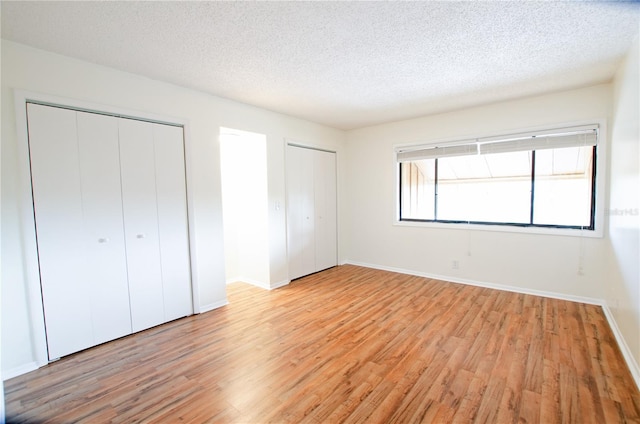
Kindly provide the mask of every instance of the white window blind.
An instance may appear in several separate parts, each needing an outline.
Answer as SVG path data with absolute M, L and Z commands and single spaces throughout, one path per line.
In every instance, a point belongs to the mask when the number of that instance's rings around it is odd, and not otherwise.
M 488 137 L 449 143 L 442 145 L 427 145 L 403 147 L 396 149 L 396 157 L 398 162 L 407 162 L 428 159 L 469 155 L 501 153 L 572 147 L 593 146 L 597 145 L 598 125 L 581 126 L 547 130 L 530 133 L 521 133 L 492 137 Z

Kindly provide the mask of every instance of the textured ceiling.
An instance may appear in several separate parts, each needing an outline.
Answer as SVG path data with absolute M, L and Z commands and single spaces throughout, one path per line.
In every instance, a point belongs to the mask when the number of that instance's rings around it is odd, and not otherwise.
M 638 31 L 640 6 L 632 3 L 562 2 L 210 2 L 2 2 L 2 38 L 146 76 L 343 129 L 349 129 L 475 105 L 609 81 Z

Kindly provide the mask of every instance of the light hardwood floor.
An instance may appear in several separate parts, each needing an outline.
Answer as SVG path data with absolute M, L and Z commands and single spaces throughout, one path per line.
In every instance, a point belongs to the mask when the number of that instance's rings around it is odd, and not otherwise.
M 341 266 L 299 280 L 271 292 L 237 282 L 228 287 L 230 305 L 211 312 L 175 321 L 71 356 L 33 372 L 5 382 L 7 416 L 16 422 L 89 423 L 188 422 L 264 423 L 268 422 L 315 423 L 359 422 L 366 423 L 472 423 L 640 423 L 640 396 L 601 309 L 596 306 L 449 283 L 353 266 Z

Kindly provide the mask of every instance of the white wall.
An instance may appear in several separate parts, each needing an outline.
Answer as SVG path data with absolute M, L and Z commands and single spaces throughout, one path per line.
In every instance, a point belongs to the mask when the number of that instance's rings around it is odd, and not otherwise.
M 360 129 L 345 133 L 341 131 L 157 81 L 26 47 L 2 40 L 2 151 L 1 155 L 2 201 L 1 307 L 2 333 L 1 353 L 3 379 L 34 366 L 35 356 L 25 278 L 30 264 L 26 257 L 34 250 L 33 240 L 20 232 L 25 213 L 20 204 L 19 148 L 13 99 L 14 88 L 186 119 L 189 133 L 188 158 L 196 240 L 195 255 L 202 307 L 226 301 L 218 134 L 223 126 L 267 135 L 269 284 L 273 286 L 287 281 L 285 197 L 285 139 L 338 152 L 339 262 L 349 261 L 457 279 L 511 286 L 521 289 L 608 300 L 620 328 L 637 360 L 640 341 L 638 294 L 638 231 L 637 214 L 611 216 L 610 237 L 581 239 L 576 237 L 394 226 L 396 177 L 392 146 L 396 144 L 500 133 L 516 129 L 607 117 L 613 134 L 611 168 L 611 209 L 638 209 L 638 198 L 629 197 L 629 190 L 638 188 L 638 98 L 638 63 L 637 47 L 617 77 L 614 86 L 608 84 L 496 104 Z M 451 270 L 451 259 L 460 260 L 460 270 Z M 583 275 L 577 275 L 580 263 L 584 266 Z
M 640 82 L 640 53 L 640 46 L 637 39 L 616 76 L 614 83 L 614 115 L 612 121 L 612 134 L 610 180 L 609 227 L 611 250 L 609 269 L 604 283 L 607 303 L 636 363 L 640 364 L 640 209 Z
M 28 258 L 35 249 L 33 237 L 20 231 L 23 220 L 29 218 L 29 212 L 21 209 L 20 157 L 18 153 L 23 141 L 18 139 L 14 106 L 14 89 L 20 89 L 131 110 L 181 118 L 187 121 L 187 156 L 195 238 L 196 277 L 199 285 L 201 307 L 206 309 L 226 302 L 218 135 L 222 126 L 265 134 L 267 138 L 267 151 L 269 210 L 269 250 L 270 282 L 287 282 L 286 233 L 285 207 L 276 210 L 275 203 L 285 204 L 284 138 L 296 139 L 340 152 L 344 151 L 344 132 L 180 87 L 35 49 L 4 40 L 2 44 L 2 161 L 1 165 L 2 179 L 2 275 L 2 333 L 1 349 L 3 379 L 34 367 L 36 359 L 35 347 L 39 342 L 32 333 L 25 281 L 31 264 Z M 339 159 L 339 170 L 345 170 L 344 159 Z M 338 195 L 344 200 L 344 192 Z
M 514 130 L 610 117 L 611 85 L 605 84 L 582 89 L 494 104 L 355 130 L 347 133 L 349 163 L 347 179 L 347 190 L 350 203 L 347 223 L 348 239 L 347 258 L 352 262 L 442 277 L 450 280 L 509 286 L 531 292 L 557 293 L 568 296 L 599 299 L 603 297 L 603 280 L 606 276 L 606 239 L 596 238 L 440 228 L 412 227 L 394 225 L 396 210 L 396 165 L 394 161 L 394 145 L 508 133 Z M 452 269 L 452 260 L 459 260 L 459 270 Z

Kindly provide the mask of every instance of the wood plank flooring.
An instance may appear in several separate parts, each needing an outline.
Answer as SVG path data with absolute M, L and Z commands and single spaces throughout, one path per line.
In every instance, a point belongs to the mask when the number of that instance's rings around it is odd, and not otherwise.
M 640 423 L 640 396 L 600 307 L 450 283 L 352 266 L 341 266 L 299 280 L 271 292 L 237 282 L 228 287 L 230 305 L 217 310 L 169 323 L 68 357 L 33 372 L 5 382 L 6 410 L 10 422 L 49 423 L 209 423 L 416 423 Z

